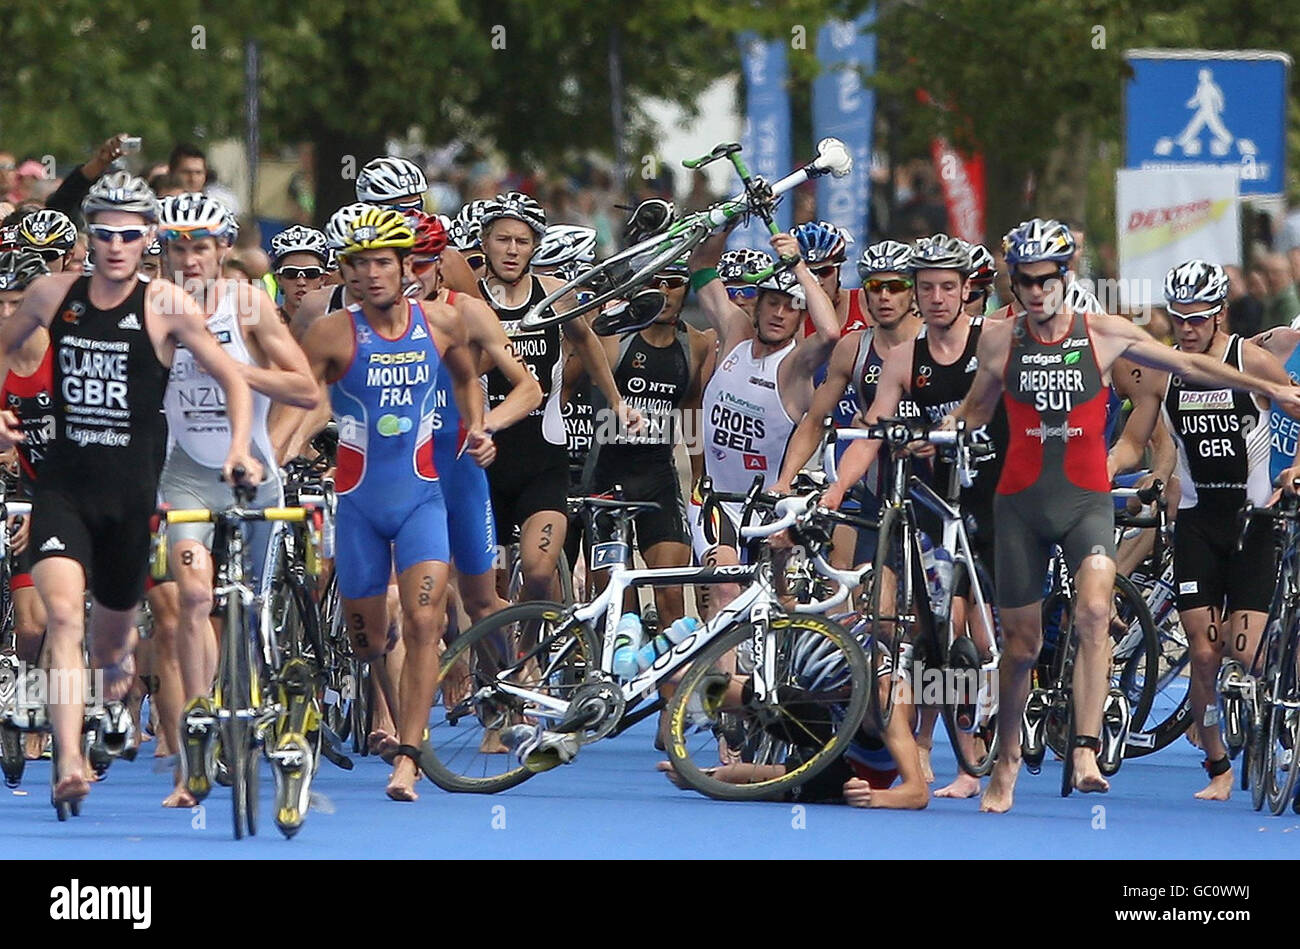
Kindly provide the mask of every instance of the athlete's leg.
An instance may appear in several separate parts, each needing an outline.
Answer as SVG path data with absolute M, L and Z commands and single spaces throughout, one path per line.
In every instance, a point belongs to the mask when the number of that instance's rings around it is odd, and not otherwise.
M 153 685 L 151 703 L 157 708 L 159 727 L 159 740 L 155 755 L 162 756 L 178 751 L 179 717 L 185 702 L 177 643 L 180 605 L 176 583 L 156 584 L 147 594 L 152 619 L 151 640 L 153 644 Z
M 46 612 L 39 595 L 33 586 L 13 588 L 15 651 L 18 658 L 25 663 L 35 665 L 39 662 L 42 642 L 46 632 L 47 619 Z
M 647 567 L 654 568 L 685 566 L 690 562 L 690 547 L 685 543 L 665 541 L 654 544 L 641 552 Z M 673 622 L 685 616 L 685 605 L 683 587 L 679 584 L 658 586 L 653 589 L 661 628 L 665 629 Z
M 402 701 L 399 734 L 401 744 L 419 747 L 423 740 L 436 687 L 439 665 L 438 646 L 446 626 L 446 592 L 449 569 L 447 563 L 439 561 L 423 561 L 405 569 L 399 576 L 399 584 L 406 655 L 400 683 Z M 395 800 L 415 800 L 414 784 L 418 778 L 417 764 L 408 757 L 400 756 L 394 760 L 394 769 L 387 788 L 388 795 Z
M 1098 554 L 1085 559 L 1075 575 L 1076 594 L 1074 612 L 1074 628 L 1077 640 L 1072 688 L 1076 735 L 1100 737 L 1103 709 L 1109 686 L 1111 652 L 1110 623 L 1114 597 L 1115 563 L 1111 557 Z M 1088 748 L 1073 748 L 1074 786 L 1081 791 L 1108 791 L 1109 784 L 1099 771 L 1096 752 Z
M 523 576 L 523 590 L 521 596 L 524 601 L 555 599 L 557 591 L 553 589 L 554 575 L 564 543 L 567 526 L 566 514 L 557 511 L 543 510 L 530 515 L 521 526 L 519 550 Z
M 981 811 L 1000 813 L 1011 809 L 1022 756 L 1021 743 L 1021 721 L 1028 695 L 1031 673 L 1042 646 L 1041 601 L 1035 601 L 1025 606 L 1000 609 L 1004 645 L 999 664 L 999 718 L 1002 724 L 999 739 L 998 758 L 981 801 Z
M 1222 739 L 1217 713 L 1218 709 L 1217 680 L 1224 652 L 1224 642 L 1231 634 L 1224 626 L 1221 610 L 1212 606 L 1193 609 L 1180 609 L 1179 615 L 1188 640 L 1191 663 L 1189 691 L 1191 701 L 1192 729 L 1197 730 L 1206 761 L 1219 761 L 1228 754 Z M 1194 794 L 1199 800 L 1228 800 L 1234 778 L 1230 770 L 1212 778 L 1206 788 Z
M 32 569 L 33 581 L 47 613 L 48 716 L 58 752 L 56 766 L 61 775 L 53 791 L 56 800 L 74 800 L 85 796 L 89 790 L 84 759 L 80 749 L 84 718 L 85 668 L 83 650 L 85 635 L 85 573 L 79 561 L 63 557 L 50 557 L 37 562 Z
M 211 618 L 213 606 L 213 557 L 204 544 L 196 540 L 186 539 L 175 543 L 169 559 L 178 603 L 177 656 L 181 671 L 184 702 L 206 695 L 211 691 L 218 660 L 218 641 Z

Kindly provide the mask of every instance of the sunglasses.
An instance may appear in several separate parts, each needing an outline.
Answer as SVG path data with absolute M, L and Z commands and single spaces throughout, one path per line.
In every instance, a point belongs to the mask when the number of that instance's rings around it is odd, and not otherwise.
M 1044 288 L 1049 284 L 1055 281 L 1061 281 L 1064 275 L 1064 271 L 1056 271 L 1036 277 L 1021 273 L 1016 273 L 1013 278 L 1017 286 L 1026 289 L 1033 287 Z
M 440 260 L 440 256 L 435 255 L 431 256 L 419 257 L 413 257 L 411 262 L 412 270 L 417 276 L 422 275 L 438 264 Z
M 50 263 L 54 262 L 64 256 L 64 252 L 53 249 L 32 249 L 38 253 L 45 262 Z
M 324 268 L 317 266 L 296 267 L 288 266 L 280 269 L 277 273 L 280 278 L 287 281 L 302 279 L 311 280 L 323 277 L 326 272 Z
M 840 264 L 828 264 L 817 267 L 810 268 L 811 271 L 818 279 L 828 277 L 838 272 Z
M 484 264 L 487 256 L 481 252 L 471 252 L 463 255 L 467 265 L 474 270 L 481 268 Z
M 1172 321 L 1182 324 L 1190 324 L 1194 326 L 1198 326 L 1203 324 L 1221 312 L 1222 306 L 1186 314 L 1180 314 L 1170 309 L 1168 314 Z
M 759 291 L 757 287 L 752 285 L 745 285 L 743 286 L 727 287 L 726 290 L 729 300 L 733 301 L 740 300 L 749 301 L 757 298 Z
M 885 290 L 897 294 L 912 289 L 913 283 L 912 279 L 900 278 L 885 279 L 871 278 L 864 283 L 864 287 L 870 292 L 879 293 Z
M 677 290 L 685 287 L 689 281 L 686 276 L 678 274 L 660 276 L 654 279 L 652 285 L 660 289 L 667 290 Z
M 95 239 L 105 243 L 111 243 L 114 236 L 118 236 L 126 244 L 132 244 L 144 238 L 150 230 L 146 227 L 134 226 L 114 226 L 93 224 L 88 227 L 91 234 Z
M 204 227 L 185 227 L 181 228 L 171 228 L 160 230 L 158 236 L 161 241 L 173 241 L 181 239 L 197 240 L 206 237 L 225 239 L 225 234 L 217 234 Z

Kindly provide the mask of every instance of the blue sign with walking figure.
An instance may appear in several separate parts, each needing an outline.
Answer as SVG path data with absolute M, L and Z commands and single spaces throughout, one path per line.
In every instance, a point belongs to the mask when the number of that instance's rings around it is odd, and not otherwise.
M 1139 169 L 1190 167 L 1237 167 L 1240 172 L 1240 194 L 1264 195 L 1284 192 L 1286 145 L 1286 95 L 1291 58 L 1284 53 L 1269 51 L 1131 50 L 1125 54 L 1134 72 L 1125 89 L 1125 167 Z

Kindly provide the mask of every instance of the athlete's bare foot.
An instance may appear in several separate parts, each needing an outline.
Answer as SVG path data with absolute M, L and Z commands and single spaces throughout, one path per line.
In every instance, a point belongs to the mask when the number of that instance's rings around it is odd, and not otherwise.
M 931 746 L 923 743 L 919 738 L 917 742 L 922 772 L 922 776 L 927 785 L 934 782 L 934 775 L 931 763 Z
M 909 785 L 905 783 L 895 788 L 883 789 L 873 789 L 868 781 L 855 777 L 845 782 L 843 789 L 845 802 L 851 806 L 867 808 L 892 809 L 923 809 L 928 805 L 929 795 L 928 786 L 919 782 Z
M 1101 774 L 1097 765 L 1096 754 L 1089 748 L 1074 748 L 1073 753 L 1073 785 L 1075 789 L 1083 793 L 1105 793 L 1109 791 L 1109 783 Z
M 55 802 L 70 802 L 79 801 L 88 795 L 90 788 L 90 781 L 77 769 L 72 769 L 69 773 L 65 773 L 56 784 L 52 795 Z
M 24 758 L 29 761 L 38 760 L 42 757 L 49 736 L 42 732 L 27 732 L 24 737 Z
M 449 711 L 453 709 L 468 696 L 473 683 L 466 655 L 462 656 L 443 677 L 441 687 L 444 708 Z
M 980 811 L 990 813 L 1004 813 L 1009 811 L 1013 804 L 1015 787 L 1020 768 L 1021 758 L 999 758 L 992 771 L 990 781 L 981 798 Z
M 370 754 L 379 756 L 385 763 L 392 764 L 396 750 L 400 743 L 396 738 L 383 729 L 376 728 L 367 736 L 367 743 Z
M 499 729 L 492 728 L 490 729 L 485 729 L 480 744 L 479 752 L 483 754 L 505 754 L 511 750 L 501 741 Z
M 979 794 L 981 790 L 981 784 L 980 780 L 962 772 L 950 783 L 944 787 L 936 790 L 933 795 L 938 798 L 948 798 L 965 799 L 973 797 Z
M 183 786 L 177 786 L 172 791 L 162 802 L 162 806 L 168 808 L 188 808 L 196 806 L 197 802 L 191 793 Z
M 656 765 L 656 770 L 660 772 L 676 787 L 683 790 L 689 790 L 690 786 L 686 784 L 677 772 L 670 761 L 659 761 Z
M 95 671 L 102 671 L 104 687 L 104 701 L 123 701 L 136 681 L 136 664 L 134 652 L 126 652 L 119 661 L 107 664 L 97 670 L 90 670 L 91 674 Z
M 1222 774 L 1210 778 L 1209 784 L 1202 790 L 1194 794 L 1195 798 L 1201 800 L 1229 801 L 1233 782 L 1233 771 L 1230 769 Z
M 394 769 L 387 784 L 386 793 L 391 800 L 402 802 L 412 802 L 419 799 L 413 787 L 418 779 L 418 772 L 415 761 L 404 755 L 398 757 L 394 764 Z

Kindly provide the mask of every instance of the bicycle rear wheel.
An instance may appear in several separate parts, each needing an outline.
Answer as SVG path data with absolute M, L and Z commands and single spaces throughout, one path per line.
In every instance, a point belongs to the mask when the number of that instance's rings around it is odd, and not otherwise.
M 869 637 L 865 645 L 869 666 L 878 684 L 869 690 L 867 714 L 874 728 L 881 733 L 885 731 L 893 714 L 894 706 L 904 683 L 915 689 L 908 661 L 911 652 L 914 620 L 901 619 L 905 617 L 916 617 L 920 598 L 917 583 L 913 579 L 909 598 L 899 567 L 912 568 L 911 551 L 903 550 L 901 542 L 903 522 L 901 510 L 887 507 L 882 513 L 866 608 L 863 614 L 868 621 Z
M 862 721 L 874 682 L 865 652 L 848 630 L 820 616 L 774 616 L 771 627 L 776 647 L 776 680 L 768 700 L 755 699 L 748 677 L 716 671 L 739 646 L 752 640 L 753 626 L 740 626 L 719 637 L 692 660 L 667 708 L 669 724 L 668 752 L 676 773 L 693 788 L 710 797 L 726 800 L 753 800 L 779 798 L 815 777 L 844 753 Z M 744 761 L 719 770 L 717 733 L 722 731 L 729 747 L 745 749 Z
M 1297 778 L 1300 773 L 1300 763 L 1297 759 L 1297 750 L 1300 746 L 1300 682 L 1298 639 L 1300 632 L 1293 621 L 1285 630 L 1285 639 L 1280 660 L 1275 669 L 1276 685 L 1267 690 L 1272 700 L 1266 712 L 1264 742 L 1266 787 L 1264 793 L 1272 814 L 1279 817 L 1295 797 Z
M 559 604 L 537 601 L 513 605 L 481 620 L 460 635 L 441 657 L 438 686 L 439 699 L 434 702 L 429 729 L 430 754 L 424 755 L 428 777 L 445 790 L 476 793 L 496 793 L 526 781 L 532 774 L 501 741 L 501 732 L 514 725 L 551 723 L 560 717 L 496 687 L 500 680 L 568 702 L 597 669 L 595 650 L 585 629 L 565 618 L 565 608 Z
M 986 718 L 979 718 L 982 704 L 977 701 L 982 691 L 991 690 L 988 700 L 994 703 L 998 698 L 999 681 L 995 667 L 992 671 L 992 681 L 986 681 L 983 663 L 974 677 L 949 674 L 946 664 L 944 671 L 942 717 L 958 764 L 962 771 L 974 777 L 981 778 L 991 773 L 996 757 L 998 734 L 998 715 L 996 710 Z M 958 727 L 957 716 L 959 705 L 975 703 L 977 718 L 973 732 L 966 732 Z M 979 586 L 989 596 L 994 589 L 992 578 L 979 560 L 975 558 L 974 563 Z M 992 614 L 992 633 L 1000 651 L 1002 643 L 1001 630 L 996 607 L 989 603 Z M 954 575 L 954 590 L 967 570 L 963 561 L 956 564 Z M 969 735 L 972 742 L 969 752 L 958 735 Z M 969 608 L 972 612 L 976 608 L 972 599 Z M 981 622 L 976 617 L 972 623 Z
M 575 603 L 572 574 L 566 554 L 562 548 L 557 560 L 551 592 L 559 597 L 559 602 L 566 607 Z M 507 600 L 513 603 L 519 603 L 524 584 L 522 562 L 518 555 L 518 548 L 515 544 L 511 565 L 509 583 L 507 591 Z
M 220 729 L 223 751 L 231 784 L 233 836 L 237 840 L 256 832 L 256 763 L 250 751 L 255 747 L 252 721 L 248 716 L 256 703 L 254 676 L 249 646 L 249 631 L 245 628 L 242 601 L 238 593 L 230 593 L 226 600 L 219 710 L 224 713 Z

